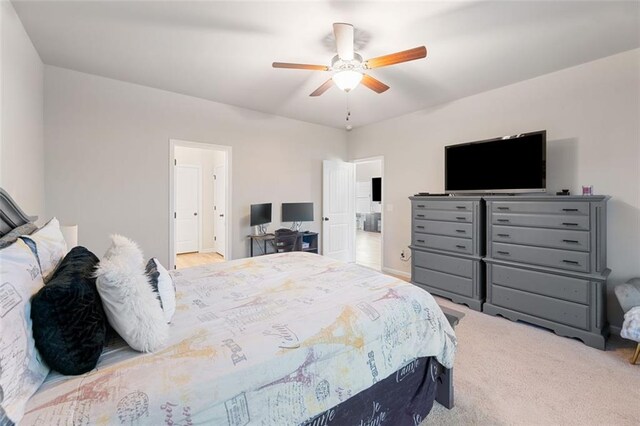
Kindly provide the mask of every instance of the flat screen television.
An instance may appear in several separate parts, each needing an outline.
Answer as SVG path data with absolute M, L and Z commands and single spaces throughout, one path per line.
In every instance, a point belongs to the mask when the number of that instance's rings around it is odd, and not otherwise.
M 309 202 L 305 203 L 282 203 L 282 222 L 311 222 L 314 220 L 313 215 L 313 203 Z
M 272 203 L 265 203 L 263 204 L 255 204 L 251 205 L 250 220 L 250 226 L 257 226 L 266 224 L 271 223 L 272 217 Z
M 499 138 L 447 146 L 445 148 L 445 193 L 505 193 L 528 192 L 546 192 L 546 130 Z
M 375 202 L 381 202 L 382 190 L 382 178 L 380 177 L 376 177 L 372 178 L 372 201 Z

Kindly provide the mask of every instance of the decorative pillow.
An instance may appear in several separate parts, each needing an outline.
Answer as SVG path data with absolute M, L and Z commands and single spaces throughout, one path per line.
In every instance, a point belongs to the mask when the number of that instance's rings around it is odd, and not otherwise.
M 128 344 L 135 350 L 146 352 L 152 352 L 161 348 L 167 340 L 169 327 L 165 320 L 163 311 L 145 273 L 145 269 L 142 252 L 134 242 L 120 235 L 113 235 L 111 245 L 100 262 L 96 272 L 96 279 L 97 288 L 102 300 L 104 309 L 109 323 Z
M 61 231 L 58 220 L 54 217 L 45 225 L 40 229 L 28 236 L 20 236 L 33 249 L 35 246 L 35 251 L 45 283 L 47 282 L 67 252 L 67 246 Z
M 170 323 L 176 308 L 176 295 L 175 286 L 171 277 L 167 270 L 161 265 L 157 258 L 151 258 L 146 265 L 146 272 L 153 291 L 158 295 L 165 319 L 167 323 Z
M 33 223 L 29 222 L 22 225 L 10 231 L 6 234 L 0 237 L 0 249 L 10 246 L 14 242 L 22 235 L 29 235 L 39 228 Z
M 31 306 L 29 300 L 44 284 L 36 258 L 30 249 L 22 240 L 18 239 L 11 246 L 0 250 L 0 411 L 0 423 L 18 423 L 23 416 L 26 403 L 41 385 L 50 370 L 41 359 L 36 349 L 32 333 L 30 314 Z
M 95 368 L 106 341 L 106 320 L 99 293 L 97 292 L 94 273 L 99 261 L 97 257 L 84 247 L 76 246 L 67 254 L 47 284 L 31 300 L 31 317 L 33 324 L 33 334 L 38 351 L 49 367 L 65 375 L 76 375 L 85 373 Z

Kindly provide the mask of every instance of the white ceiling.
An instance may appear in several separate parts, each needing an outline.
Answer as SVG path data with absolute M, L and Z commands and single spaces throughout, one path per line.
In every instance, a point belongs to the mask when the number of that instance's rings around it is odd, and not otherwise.
M 355 2 L 332 1 L 314 2 L 229 1 L 225 2 L 149 1 L 34 2 L 13 0 L 13 4 L 44 63 L 53 65 L 334 127 L 344 127 L 347 96 L 334 87 L 319 98 L 309 98 L 309 94 L 331 76 L 327 72 L 275 69 L 270 66 L 273 61 L 328 64 L 335 51 L 331 30 L 333 22 L 350 22 L 356 27 L 356 49 L 365 59 L 426 44 L 429 53 L 426 59 L 374 70 L 369 73 L 390 86 L 391 90 L 379 95 L 360 85 L 349 96 L 353 125 L 358 126 L 408 113 L 610 55 L 640 46 L 640 2 L 591 1 Z

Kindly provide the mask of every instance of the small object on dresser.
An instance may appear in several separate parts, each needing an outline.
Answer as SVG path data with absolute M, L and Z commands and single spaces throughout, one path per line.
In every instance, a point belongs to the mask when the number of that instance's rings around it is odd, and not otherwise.
M 556 191 L 556 195 L 563 196 L 567 196 L 571 195 L 570 190 L 568 189 L 562 189 L 561 191 L 557 192 Z
M 582 188 L 582 195 L 585 196 L 589 196 L 593 195 L 593 187 L 592 185 L 586 186 L 583 185 Z

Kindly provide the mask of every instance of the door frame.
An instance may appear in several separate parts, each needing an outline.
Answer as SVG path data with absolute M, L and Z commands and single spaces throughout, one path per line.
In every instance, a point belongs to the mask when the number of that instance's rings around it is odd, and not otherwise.
M 197 224 L 197 252 L 200 253 L 202 252 L 202 211 L 203 207 L 202 202 L 202 168 L 200 165 L 192 164 L 185 164 L 177 165 L 176 163 L 175 167 L 181 167 L 195 169 L 197 172 L 198 185 L 197 198 L 198 213 Z M 176 177 L 174 172 L 174 174 L 174 180 Z
M 169 236 L 169 262 L 168 269 L 175 269 L 176 261 L 175 238 L 175 224 L 173 217 L 175 210 L 175 147 L 182 147 L 213 150 L 214 151 L 222 151 L 226 154 L 224 163 L 226 172 L 225 217 L 228 219 L 225 222 L 225 231 L 226 235 L 225 244 L 225 260 L 232 260 L 232 219 L 232 146 L 214 144 L 203 142 L 188 141 L 177 139 L 169 139 L 169 201 L 168 210 L 169 224 L 168 228 Z
M 385 205 L 385 190 L 386 182 L 384 168 L 384 156 L 376 156 L 372 157 L 351 160 L 356 166 L 356 172 L 353 176 L 357 186 L 357 165 L 360 163 L 365 163 L 369 162 L 380 161 L 381 166 L 380 170 L 381 170 L 382 185 L 381 190 L 381 239 L 380 243 L 381 247 L 380 252 L 380 271 L 385 270 L 385 262 L 384 264 L 385 256 L 384 244 L 385 236 L 385 227 L 384 225 L 386 216 Z M 357 229 L 354 228 L 354 239 L 355 241 Z M 357 198 L 357 193 L 353 196 Z
M 226 214 L 228 209 L 226 205 L 226 196 L 227 190 L 226 177 L 227 179 L 226 163 L 221 165 L 214 165 L 213 169 L 216 176 L 219 174 L 215 170 L 221 167 L 224 167 L 224 171 L 225 183 L 224 187 L 225 195 L 224 199 L 225 205 L 224 213 L 225 232 L 224 255 L 222 255 L 226 261 L 227 259 L 227 251 L 226 253 L 227 245 L 227 237 L 226 232 L 227 218 Z M 214 247 L 213 252 L 220 254 L 220 244 L 216 238 Z M 214 217 L 214 223 L 215 237 L 218 236 L 217 232 L 217 218 Z M 215 203 L 217 195 L 215 191 L 214 193 L 214 205 L 217 207 Z M 214 182 L 214 189 L 216 185 Z

